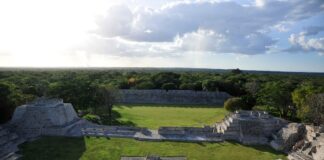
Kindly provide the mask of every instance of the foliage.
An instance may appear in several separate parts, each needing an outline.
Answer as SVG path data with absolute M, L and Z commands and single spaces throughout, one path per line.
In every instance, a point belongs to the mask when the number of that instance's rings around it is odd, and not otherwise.
M 138 89 L 154 89 L 155 87 L 155 86 L 152 82 L 148 81 L 143 81 L 145 82 L 142 82 L 136 85 L 135 88 Z
M 65 101 L 73 104 L 76 110 L 86 110 L 90 109 L 94 111 L 101 110 L 102 106 L 98 100 L 98 89 L 102 86 L 110 86 L 117 89 L 180 89 L 200 91 L 217 91 L 226 92 L 235 97 L 240 97 L 247 104 L 248 110 L 256 101 L 258 105 L 263 105 L 275 108 L 283 114 L 283 110 L 287 110 L 288 116 L 292 116 L 294 111 L 293 106 L 297 106 L 295 110 L 299 119 L 306 122 L 312 120 L 307 116 L 310 110 L 309 106 L 306 102 L 308 97 L 314 94 L 323 93 L 324 89 L 324 79 L 322 76 L 298 74 L 256 74 L 245 72 L 234 72 L 229 71 L 225 72 L 204 71 L 200 72 L 194 71 L 179 71 L 175 69 L 170 71 L 158 70 L 146 70 L 110 69 L 98 69 L 88 70 L 76 69 L 72 70 L 66 69 L 48 70 L 44 69 L 32 70 L 16 70 L 4 69 L 0 71 L 0 88 L 1 102 L 0 106 L 1 122 L 9 120 L 15 108 L 39 96 L 45 96 L 61 98 Z M 283 106 L 280 100 L 290 102 Z M 278 96 L 274 96 L 279 92 Z M 278 113 L 275 110 L 274 114 Z
M 259 103 L 267 105 L 276 108 L 281 117 L 288 118 L 288 116 L 289 112 L 292 117 L 294 114 L 293 110 L 291 108 L 292 104 L 291 95 L 291 91 L 290 84 L 285 83 L 281 82 L 266 82 L 264 86 L 260 91 L 258 99 Z
M 229 111 L 233 111 L 232 112 L 236 110 L 239 110 L 245 108 L 246 104 L 245 106 L 243 99 L 242 101 L 242 98 L 235 97 L 233 98 L 229 98 L 229 99 L 225 101 L 224 106 L 225 109 Z
M 108 115 L 110 124 L 112 124 L 112 110 L 113 106 L 116 102 L 118 97 L 118 92 L 114 87 L 107 85 L 101 85 L 97 90 L 96 94 L 96 98 L 95 98 L 99 107 L 100 105 L 103 109 L 108 111 Z
M 324 124 L 324 93 L 320 93 L 322 94 L 316 94 L 309 96 L 307 100 L 307 104 L 309 105 L 310 110 L 308 116 L 311 121 L 312 122 L 317 125 Z
M 3 122 L 10 117 L 7 116 L 10 115 L 12 111 L 12 107 L 10 105 L 9 95 L 11 94 L 10 87 L 10 86 L 4 83 L 0 83 L 0 122 Z
M 256 105 L 256 101 L 255 97 L 249 94 L 246 95 L 242 96 L 241 95 L 241 99 L 243 104 L 242 109 L 246 110 L 250 110 Z
M 324 89 L 321 87 L 315 87 L 314 84 L 307 82 L 305 82 L 298 86 L 292 93 L 292 99 L 297 108 L 297 117 L 303 121 L 309 122 L 310 120 L 311 122 L 312 117 L 310 117 L 310 113 L 309 113 L 311 110 L 310 106 L 308 105 L 309 101 L 309 98 L 315 94 L 317 94 L 323 92 L 324 92 Z
M 180 85 L 179 88 L 179 89 L 184 90 L 195 90 L 195 84 L 189 83 L 184 83 Z
M 161 87 L 161 89 L 168 90 L 166 91 L 171 90 L 172 90 L 176 89 L 176 85 L 173 83 L 164 83 Z
M 175 85 L 174 89 L 175 88 L 179 88 L 178 87 L 180 84 L 180 75 L 176 73 L 170 72 L 161 72 L 156 74 L 151 77 L 152 81 L 158 89 L 159 88 L 163 88 L 161 87 L 165 84 L 171 84 L 171 83 Z
M 87 114 L 82 117 L 83 118 L 89 121 L 94 123 L 101 124 L 101 120 L 99 116 L 97 115 L 91 114 Z
M 236 74 L 241 74 L 243 72 L 238 68 L 236 69 L 231 70 L 231 73 Z

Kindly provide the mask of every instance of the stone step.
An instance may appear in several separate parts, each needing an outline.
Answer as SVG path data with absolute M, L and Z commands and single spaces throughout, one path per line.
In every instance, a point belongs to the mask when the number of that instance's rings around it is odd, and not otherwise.
M 1 160 L 17 160 L 21 158 L 23 156 L 18 154 L 15 153 L 15 152 L 11 152 L 6 155 L 2 157 L 0 157 Z
M 310 157 L 301 153 L 297 152 L 293 152 L 289 154 L 288 157 L 289 160 L 313 160 L 312 157 Z
M 1 150 L 0 151 L 0 157 L 2 157 L 12 152 L 17 152 L 19 150 L 16 144 L 12 142 L 10 142 L 5 145 L 1 147 L 5 149 Z
M 13 141 L 19 137 L 15 134 L 7 134 L 6 136 L 2 136 L 0 139 L 0 146 L 2 146 L 8 143 L 9 142 Z

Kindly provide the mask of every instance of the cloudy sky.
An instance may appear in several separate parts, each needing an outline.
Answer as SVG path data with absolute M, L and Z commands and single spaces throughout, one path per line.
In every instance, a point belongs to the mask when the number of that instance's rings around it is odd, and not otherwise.
M 184 0 L 180 1 L 174 0 L 68 0 L 0 0 L 0 67 L 181 67 L 204 68 L 235 68 L 255 70 L 300 71 L 324 72 L 324 0 Z

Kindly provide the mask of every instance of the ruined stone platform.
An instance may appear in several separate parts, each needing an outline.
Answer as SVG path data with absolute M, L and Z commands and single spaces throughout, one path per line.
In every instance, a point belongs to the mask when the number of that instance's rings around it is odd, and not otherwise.
M 284 126 L 288 123 L 288 122 L 280 118 L 271 116 L 267 112 L 255 111 L 237 111 L 232 113 L 224 118 L 221 122 L 215 124 L 214 126 L 218 133 L 222 133 L 222 137 L 226 140 L 233 140 L 238 141 L 244 144 L 269 144 L 272 135 L 278 131 Z
M 70 128 L 73 128 L 76 123 L 81 120 L 77 115 L 73 107 L 70 103 L 63 103 L 63 100 L 59 99 L 38 98 L 34 101 L 30 103 L 17 107 L 10 122 L 9 123 L 12 129 L 16 132 L 21 136 L 28 138 L 36 137 L 42 135 L 61 136 L 66 135 Z

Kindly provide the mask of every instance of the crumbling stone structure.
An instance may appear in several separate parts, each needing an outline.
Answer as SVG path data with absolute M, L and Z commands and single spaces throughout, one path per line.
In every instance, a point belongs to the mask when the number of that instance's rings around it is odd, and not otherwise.
M 195 104 L 218 105 L 223 105 L 224 101 L 231 97 L 230 95 L 224 92 L 212 92 L 202 91 L 180 90 L 168 90 L 170 91 L 162 90 L 120 90 L 120 97 L 119 102 L 122 103 L 137 103 L 160 104 Z
M 324 157 L 324 131 L 323 127 L 316 128 L 302 124 L 290 123 L 280 118 L 274 117 L 265 112 L 257 111 L 237 111 L 227 116 L 223 121 L 212 126 L 196 127 L 161 127 L 157 130 L 152 130 L 145 128 L 121 126 L 111 126 L 97 125 L 89 122 L 78 117 L 72 105 L 68 103 L 63 103 L 63 101 L 58 99 L 51 99 L 41 98 L 27 104 L 17 107 L 14 113 L 12 120 L 7 124 L 0 126 L 0 159 L 14 159 L 20 156 L 14 153 L 18 150 L 18 145 L 31 138 L 44 135 L 67 136 L 96 136 L 133 138 L 138 140 L 153 141 L 163 141 L 214 142 L 220 142 L 226 140 L 235 140 L 244 144 L 262 144 L 269 145 L 278 150 L 288 153 L 291 159 L 312 160 L 322 160 Z M 165 159 L 169 157 L 160 157 L 161 160 Z M 139 159 L 144 157 L 132 157 Z M 183 99 L 178 101 L 177 102 L 183 101 Z
M 324 160 L 324 133 L 319 126 L 306 125 L 299 123 L 289 123 L 273 136 L 273 140 L 271 142 L 271 147 L 279 151 L 282 151 L 288 154 L 288 159 L 293 160 Z
M 237 111 L 231 114 L 225 118 L 222 122 L 214 124 L 218 133 L 222 133 L 225 140 L 235 140 L 240 142 L 244 144 L 269 144 L 272 135 L 282 128 L 287 122 L 284 120 L 270 115 L 266 112 L 256 111 Z
M 77 115 L 73 107 L 70 103 L 63 103 L 64 100 L 58 99 L 39 98 L 34 101 L 30 103 L 17 107 L 10 122 L 9 123 L 12 129 L 16 131 L 20 135 L 26 138 L 30 138 L 39 136 L 44 135 L 53 135 L 60 136 L 66 135 L 68 131 L 72 128 L 74 128 L 77 122 L 81 120 Z

